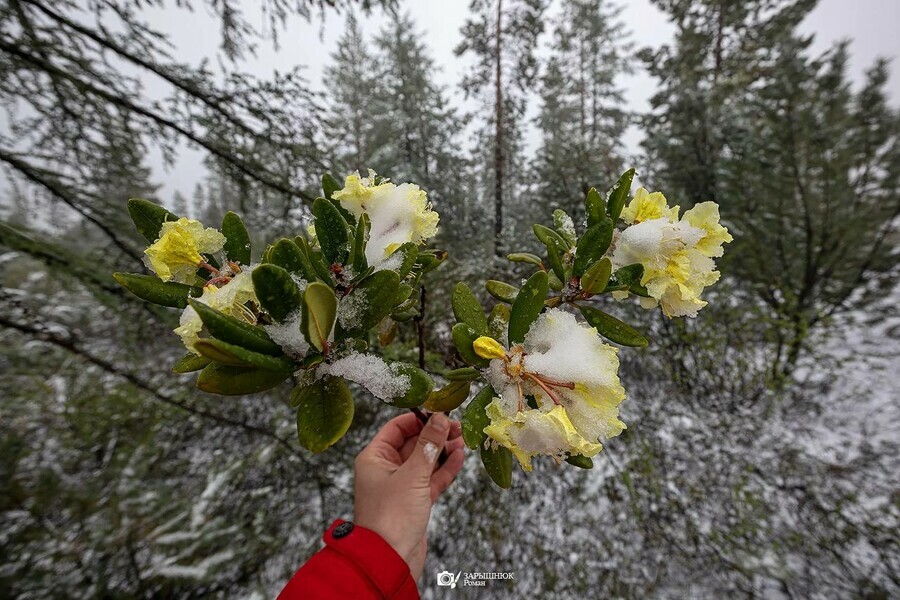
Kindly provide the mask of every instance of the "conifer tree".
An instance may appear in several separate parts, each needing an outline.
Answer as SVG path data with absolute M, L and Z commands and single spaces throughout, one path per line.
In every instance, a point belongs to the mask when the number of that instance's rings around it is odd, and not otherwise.
M 475 62 L 462 82 L 462 87 L 467 96 L 477 98 L 480 107 L 476 115 L 481 125 L 476 135 L 476 160 L 483 165 L 478 182 L 484 199 L 493 203 L 493 238 L 495 255 L 503 256 L 504 207 L 522 191 L 523 131 L 527 97 L 536 76 L 537 66 L 535 55 L 538 39 L 544 28 L 543 17 L 546 7 L 546 0 L 472 0 L 470 6 L 472 14 L 462 28 L 463 40 L 456 49 L 457 56 L 469 55 Z
M 537 196 L 554 206 L 566 209 L 574 216 L 580 213 L 581 200 L 590 187 L 606 188 L 622 171 L 622 137 L 630 119 L 624 107 L 624 93 L 615 80 L 617 76 L 630 70 L 630 48 L 624 26 L 619 17 L 620 10 L 605 0 L 564 0 L 553 31 L 550 55 L 540 81 L 540 112 L 536 121 L 542 138 L 535 162 L 535 174 L 538 180 Z

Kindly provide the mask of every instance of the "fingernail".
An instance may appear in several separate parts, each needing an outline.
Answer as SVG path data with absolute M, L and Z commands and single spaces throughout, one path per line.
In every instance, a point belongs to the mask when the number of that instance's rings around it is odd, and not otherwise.
M 441 413 L 434 413 L 431 417 L 429 423 L 435 430 L 443 432 L 449 429 L 450 423 L 449 419 L 445 415 Z

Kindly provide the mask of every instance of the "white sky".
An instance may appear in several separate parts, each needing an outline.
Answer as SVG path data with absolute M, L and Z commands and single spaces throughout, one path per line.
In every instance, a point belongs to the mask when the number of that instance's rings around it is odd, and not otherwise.
M 819 54 L 840 39 L 851 39 L 849 68 L 854 81 L 860 82 L 865 71 L 879 55 L 893 58 L 900 55 L 900 39 L 896 31 L 900 23 L 900 0 L 820 0 L 819 5 L 802 24 L 802 32 L 816 35 L 812 51 Z M 281 48 L 276 51 L 269 42 L 260 44 L 256 56 L 240 66 L 264 78 L 274 70 L 284 71 L 297 65 L 305 65 L 307 78 L 314 89 L 320 89 L 323 71 L 343 29 L 345 16 L 329 11 L 324 19 L 314 18 L 310 24 L 298 18 L 291 21 L 280 36 Z M 454 100 L 462 98 L 456 86 L 466 65 L 454 56 L 453 50 L 460 40 L 460 28 L 468 13 L 468 0 L 407 0 L 401 5 L 412 14 L 440 71 L 436 76 Z M 194 64 L 214 55 L 219 41 L 218 25 L 203 9 L 192 14 L 179 10 L 151 12 L 151 23 L 171 35 L 180 59 Z M 647 0 L 625 1 L 622 17 L 632 32 L 632 39 L 637 47 L 657 46 L 671 41 L 674 29 L 662 13 Z M 163 184 L 159 198 L 165 203 L 177 189 L 189 197 L 196 182 L 202 178 L 201 156 L 198 152 L 185 151 L 173 168 L 164 170 L 158 158 L 152 159 L 155 169 L 155 179 Z M 622 81 L 633 110 L 641 112 L 649 108 L 649 99 L 654 90 L 654 81 L 640 68 L 634 75 L 623 77 Z M 364 31 L 374 35 L 389 19 L 377 12 L 363 21 Z M 890 94 L 895 105 L 900 99 L 900 73 L 895 60 L 891 66 Z M 640 132 L 632 129 L 624 139 L 627 152 L 637 152 L 641 138 Z M 252 0 L 244 0 L 245 14 L 261 23 L 263 19 L 257 3 Z M 533 130 L 528 138 L 531 147 L 538 141 Z

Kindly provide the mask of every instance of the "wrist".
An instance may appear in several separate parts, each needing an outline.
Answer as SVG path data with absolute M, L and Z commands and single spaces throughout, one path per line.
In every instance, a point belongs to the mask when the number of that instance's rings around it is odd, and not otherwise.
M 395 524 L 376 519 L 367 519 L 366 517 L 356 515 L 355 520 L 356 524 L 369 530 L 377 534 L 408 564 L 410 563 L 410 558 L 415 547 L 415 543 L 410 543 L 407 536 L 402 534 L 403 528 L 401 523 L 399 527 Z

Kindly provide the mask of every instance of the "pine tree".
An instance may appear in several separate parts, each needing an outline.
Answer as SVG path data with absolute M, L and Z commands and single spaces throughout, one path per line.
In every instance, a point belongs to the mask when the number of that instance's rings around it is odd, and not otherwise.
M 380 142 L 376 138 L 375 115 L 379 113 L 378 101 L 384 95 L 382 82 L 376 70 L 376 60 L 369 47 L 357 17 L 351 12 L 347 18 L 345 31 L 338 43 L 336 51 L 331 55 L 332 63 L 325 69 L 325 86 L 328 105 L 323 128 L 331 170 L 336 173 L 359 171 L 364 174 L 367 168 L 379 168 L 375 158 Z
M 592 186 L 604 189 L 621 174 L 623 163 L 621 137 L 629 123 L 629 115 L 623 107 L 623 93 L 616 83 L 617 76 L 630 70 L 630 50 L 623 24 L 619 19 L 620 10 L 605 0 L 564 0 L 556 21 L 550 55 L 540 81 L 541 108 L 536 122 L 543 138 L 535 160 L 538 197 L 570 212 L 573 216 L 580 214 L 585 192 Z
M 456 49 L 456 55 L 471 55 L 476 62 L 461 83 L 466 96 L 476 97 L 482 106 L 477 115 L 482 124 L 476 136 L 477 159 L 483 165 L 479 182 L 485 198 L 492 198 L 494 207 L 493 239 L 495 256 L 503 256 L 504 207 L 522 191 L 523 133 L 523 119 L 527 104 L 527 96 L 536 77 L 537 66 L 535 51 L 543 26 L 543 15 L 546 8 L 545 0 L 472 0 L 470 5 L 473 15 L 461 28 L 464 39 Z

